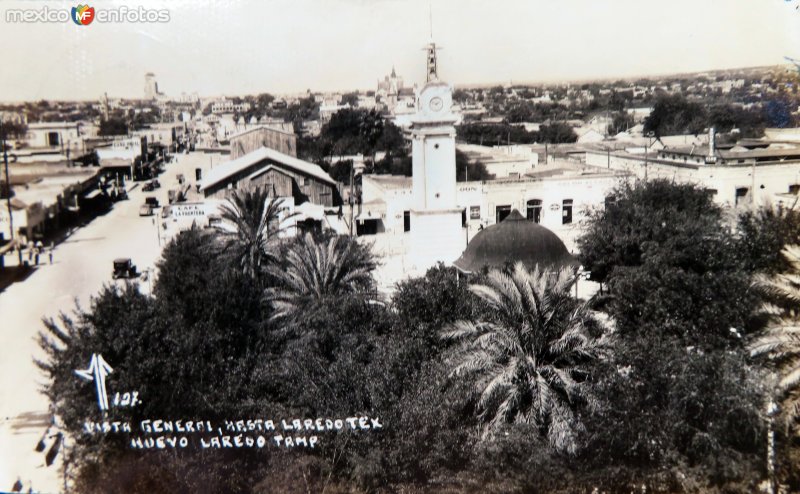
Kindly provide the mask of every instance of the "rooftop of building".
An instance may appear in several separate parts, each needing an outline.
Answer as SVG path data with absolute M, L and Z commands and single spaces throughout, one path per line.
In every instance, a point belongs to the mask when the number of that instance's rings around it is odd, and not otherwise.
M 287 132 L 276 125 L 271 125 L 267 123 L 262 123 L 254 126 L 245 130 L 238 132 L 229 136 L 228 139 L 232 140 L 257 131 L 264 130 L 268 130 L 279 133 L 292 136 L 295 135 L 293 132 Z
M 477 233 L 458 260 L 453 263 L 460 270 L 466 272 L 478 272 L 484 268 L 501 268 L 521 261 L 530 270 L 538 265 L 542 269 L 558 269 L 569 266 L 577 266 L 577 262 L 557 235 L 548 229 L 524 217 L 515 209 L 500 223 L 492 225 Z
M 334 186 L 336 182 L 318 165 L 293 157 L 272 149 L 262 147 L 236 159 L 217 165 L 210 170 L 203 180 L 201 189 L 207 188 L 246 169 L 255 164 L 267 160 L 301 173 L 318 179 Z

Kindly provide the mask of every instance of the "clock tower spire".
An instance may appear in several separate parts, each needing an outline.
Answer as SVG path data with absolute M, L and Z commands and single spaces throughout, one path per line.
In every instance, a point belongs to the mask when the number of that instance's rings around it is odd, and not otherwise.
M 428 73 L 427 82 L 418 95 L 417 112 L 411 119 L 412 153 L 412 209 L 410 213 L 410 251 L 413 263 L 417 269 L 426 269 L 438 262 L 450 263 L 458 258 L 464 247 L 461 209 L 457 207 L 456 196 L 455 127 L 458 117 L 452 111 L 452 87 L 439 79 L 435 44 L 431 42 L 426 48 Z
M 426 46 L 427 58 L 427 83 L 438 80 L 438 71 L 437 52 L 437 48 L 435 43 L 432 41 Z

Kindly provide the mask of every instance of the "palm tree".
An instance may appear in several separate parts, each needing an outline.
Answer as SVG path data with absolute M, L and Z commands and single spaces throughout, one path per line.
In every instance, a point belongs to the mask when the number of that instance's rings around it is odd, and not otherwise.
M 750 344 L 751 356 L 761 356 L 770 360 L 777 368 L 776 398 L 783 404 L 783 415 L 788 424 L 792 424 L 800 415 L 800 246 L 794 245 L 783 248 L 782 253 L 791 266 L 790 272 L 778 275 L 771 279 L 762 278 L 757 282 L 765 291 L 769 301 L 765 306 L 766 312 L 771 315 L 774 324 Z
M 267 289 L 266 296 L 275 309 L 274 319 L 289 316 L 309 302 L 319 302 L 326 297 L 346 293 L 365 292 L 373 286 L 372 273 L 376 266 L 376 262 L 370 250 L 349 237 L 335 235 L 325 240 L 317 240 L 308 233 L 287 252 L 286 266 L 271 265 L 267 271 L 277 279 L 277 286 Z
M 268 192 L 261 188 L 236 190 L 222 207 L 221 217 L 228 223 L 218 227 L 217 231 L 223 236 L 226 251 L 230 252 L 244 273 L 254 277 L 258 275 L 271 256 L 271 248 L 279 233 L 286 228 L 280 225 L 294 214 L 282 216 L 283 198 L 270 200 Z
M 592 335 L 600 332 L 599 323 L 585 305 L 571 297 L 569 291 L 576 278 L 569 268 L 551 273 L 536 268 L 529 272 L 522 263 L 517 263 L 510 272 L 490 270 L 485 284 L 471 285 L 470 290 L 490 307 L 490 317 L 479 321 L 461 320 L 444 329 L 442 337 L 460 342 L 453 357 L 454 368 L 450 375 L 474 379 L 479 398 L 477 404 L 481 419 L 487 423 L 483 437 L 509 423 L 533 424 L 557 451 L 573 454 L 577 451 L 577 435 L 582 428 L 574 407 L 580 402 L 593 406 L 597 404 L 589 388 L 587 363 L 603 354 L 606 340 Z

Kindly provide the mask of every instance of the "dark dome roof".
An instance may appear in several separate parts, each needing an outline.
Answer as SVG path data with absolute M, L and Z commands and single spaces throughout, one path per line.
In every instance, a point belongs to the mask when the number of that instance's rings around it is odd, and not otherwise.
M 530 270 L 536 265 L 558 268 L 570 265 L 577 265 L 576 261 L 556 234 L 544 227 L 526 219 L 515 209 L 502 222 L 488 227 L 477 234 L 469 243 L 462 255 L 454 264 L 463 271 L 472 272 L 480 271 L 484 266 L 501 268 L 509 263 L 523 262 Z

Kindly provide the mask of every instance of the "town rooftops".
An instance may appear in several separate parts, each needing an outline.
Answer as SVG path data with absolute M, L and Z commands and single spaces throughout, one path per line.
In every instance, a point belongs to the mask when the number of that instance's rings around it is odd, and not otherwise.
M 759 159 L 771 158 L 780 159 L 796 159 L 800 158 L 800 146 L 774 146 L 772 145 L 767 148 L 757 149 L 742 149 L 741 146 L 732 148 L 728 150 L 720 149 L 715 149 L 715 155 L 724 159 L 746 159 L 750 158 Z M 704 156 L 708 154 L 708 146 L 696 146 L 692 147 L 682 146 L 680 147 L 669 147 L 662 150 L 661 154 L 673 154 L 683 156 Z
M 262 147 L 238 158 L 213 167 L 207 174 L 200 188 L 205 189 L 222 181 L 253 165 L 265 160 L 269 160 L 279 165 L 300 173 L 313 177 L 332 185 L 337 183 L 316 164 L 310 163 L 269 148 Z

